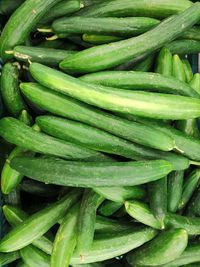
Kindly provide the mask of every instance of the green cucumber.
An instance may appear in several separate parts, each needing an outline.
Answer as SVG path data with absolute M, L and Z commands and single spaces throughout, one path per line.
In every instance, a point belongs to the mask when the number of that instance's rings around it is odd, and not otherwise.
M 2 70 L 1 81 L 1 92 L 4 103 L 9 112 L 14 116 L 17 117 L 23 109 L 26 109 L 26 105 L 21 95 L 20 94 L 18 83 L 19 83 L 19 66 L 15 63 L 9 63 L 5 64 Z
M 151 55 L 146 58 L 146 59 L 141 62 L 137 64 L 133 67 L 133 70 L 139 72 L 147 72 L 151 71 L 152 67 L 154 63 L 155 56 L 156 55 L 152 54 Z
M 71 55 L 75 54 L 76 52 L 71 50 L 67 51 L 67 50 L 56 49 L 52 48 L 34 47 L 24 46 L 16 46 L 15 48 L 14 46 L 13 54 L 15 58 L 19 61 L 26 62 L 36 62 L 51 66 L 58 66 L 59 63 L 64 59 Z
M 191 81 L 190 80 L 190 85 L 199 95 L 200 93 L 200 73 L 196 73 L 196 75 L 195 73 Z
M 98 152 L 96 152 L 78 145 L 67 142 L 54 138 L 42 133 L 37 132 L 30 127 L 27 126 L 23 123 L 13 118 L 6 117 L 0 120 L 0 134 L 3 138 L 12 143 L 18 146 L 28 150 L 40 153 L 52 155 L 56 155 L 61 157 L 70 159 L 70 158 L 86 160 L 101 160 L 99 159 L 105 160 L 109 160 L 109 158 Z
M 123 207 L 123 203 L 111 201 L 112 200 L 105 200 L 102 204 L 98 210 L 99 214 L 103 216 L 107 216 L 105 217 L 111 216 L 115 213 L 122 207 Z
M 168 48 L 163 47 L 160 51 L 157 58 L 156 63 L 156 67 L 155 72 L 158 73 L 159 73 L 165 76 L 172 76 L 172 65 L 173 61 L 172 60 L 172 55 Z
M 17 0 L 13 1 L 7 0 L 2 0 L 0 3 L 0 14 L 3 15 L 9 15 L 13 13 L 13 11 L 14 11 L 25 1 L 23 0 Z
M 81 203 L 78 219 L 77 241 L 76 248 L 79 253 L 81 257 L 84 257 L 85 252 L 87 252 L 91 248 L 93 241 L 95 229 L 96 213 L 99 206 L 104 200 L 104 197 L 103 197 L 95 192 L 91 189 L 85 189 Z
M 111 87 L 121 88 L 129 90 L 134 90 L 153 91 L 163 93 L 169 93 L 195 97 L 199 97 L 197 93 L 188 85 L 181 81 L 177 81 L 174 77 L 167 77 L 158 73 L 150 73 L 130 71 L 104 71 L 102 72 L 94 73 L 85 75 L 80 77 L 81 80 L 87 82 L 106 86 Z M 166 60 L 165 63 L 166 65 Z
M 160 21 L 152 18 L 138 17 L 116 18 L 104 18 L 92 17 L 74 16 L 66 17 L 58 19 L 54 21 L 51 27 L 54 33 L 58 34 L 60 33 L 75 34 L 79 34 L 90 33 L 97 34 L 114 35 L 119 36 L 130 37 L 138 35 L 143 33 L 158 25 Z
M 191 200 L 187 206 L 186 214 L 190 216 L 195 216 L 199 217 L 200 215 L 200 194 L 199 187 L 196 193 Z
M 20 257 L 20 255 L 18 251 L 14 251 L 16 252 L 4 253 L 0 253 L 0 266 L 4 266 L 5 265 L 13 262 L 19 259 Z
M 68 209 L 80 198 L 81 190 L 77 189 L 73 190 L 66 196 L 57 202 L 48 206 L 48 207 L 32 215 L 8 233 L 0 242 L 0 252 L 8 252 L 15 251 L 24 247 L 30 244 L 39 237 L 48 231 L 58 220 L 62 218 Z
M 19 263 L 18 261 L 17 267 L 30 267 L 28 265 L 21 261 Z
M 42 105 L 44 104 L 49 106 L 49 101 L 47 104 L 46 97 L 41 99 L 41 94 L 46 95 L 52 95 L 55 100 L 56 97 L 60 101 L 54 101 L 55 105 L 51 108 L 51 112 L 55 113 L 53 110 L 57 109 L 57 107 L 61 108 L 60 112 L 55 114 L 61 115 L 66 117 L 84 122 L 89 125 L 97 127 L 121 137 L 130 141 L 136 142 L 145 145 L 158 148 L 164 150 L 169 150 L 173 148 L 173 140 L 166 135 L 161 134 L 161 136 L 159 131 L 152 131 L 152 127 L 145 127 L 141 124 L 135 123 L 130 123 L 129 121 L 125 120 L 113 115 L 76 101 L 70 98 L 61 95 L 56 93 L 52 94 L 51 90 L 49 90 L 37 84 L 29 83 L 24 83 L 20 85 L 24 94 L 28 97 L 28 95 L 33 94 L 36 96 L 40 90 L 40 99 L 31 96 L 30 100 L 34 101 L 38 99 L 41 104 L 41 100 L 43 101 Z M 84 111 L 81 114 L 81 108 Z M 158 140 L 162 140 L 162 142 L 158 142 Z M 141 136 L 141 132 L 143 133 Z
M 199 26 L 196 26 L 192 27 L 193 28 L 187 30 L 187 31 L 182 34 L 181 38 L 184 39 L 188 39 L 200 41 L 200 28 Z
M 56 235 L 53 247 L 53 251 L 51 257 L 51 266 L 58 267 L 64 267 L 64 266 L 68 267 L 69 265 L 70 260 L 76 246 L 77 240 L 77 225 L 80 219 L 79 215 L 80 207 L 80 203 L 77 203 L 76 205 L 69 210 L 67 214 L 64 218 L 56 234 Z
M 191 7 L 187 9 L 178 15 L 168 20 L 161 23 L 156 27 L 141 35 L 137 37 L 133 37 L 129 39 L 120 41 L 106 45 L 102 45 L 90 48 L 80 52 L 76 54 L 61 62 L 60 66 L 63 70 L 68 71 L 75 73 L 86 73 L 98 71 L 114 67 L 119 65 L 142 54 L 146 53 L 150 53 L 162 47 L 164 44 L 172 41 L 178 37 L 185 31 L 199 21 L 200 17 L 200 3 L 194 3 Z M 135 3 L 133 4 L 134 8 L 135 8 Z M 117 4 L 115 2 L 114 6 Z M 140 3 L 144 1 L 140 1 Z M 124 7 L 124 0 L 123 5 Z
M 33 118 L 32 117 L 28 112 L 27 110 L 22 110 L 20 114 L 19 115 L 18 119 L 24 123 L 25 124 L 29 126 L 32 126 L 33 122 Z
M 183 186 L 184 171 L 176 171 L 171 173 L 168 176 L 168 186 L 167 190 L 168 198 L 168 211 L 170 212 L 174 212 L 174 214 L 177 210 L 182 196 Z
M 116 36 L 105 35 L 95 34 L 84 33 L 82 36 L 83 41 L 93 44 L 97 45 L 104 44 L 112 42 L 118 41 L 122 39 L 122 37 Z
M 184 81 L 182 82 L 186 82 L 186 76 L 184 67 L 182 62 L 180 58 L 176 53 L 174 56 L 173 54 L 173 62 L 172 60 L 173 64 L 172 62 L 173 66 L 172 75 L 179 80 Z
M 180 55 L 188 54 L 192 54 L 199 53 L 200 49 L 200 41 L 192 40 L 182 39 L 180 40 L 176 40 L 168 44 L 166 44 L 166 46 L 170 51 L 173 54 L 182 54 Z
M 164 160 L 153 160 L 137 162 L 75 162 L 58 159 L 52 157 L 48 158 L 34 158 L 16 157 L 11 162 L 11 167 L 25 175 L 33 179 L 47 183 L 68 186 L 90 187 L 107 186 L 105 187 L 120 186 L 132 186 L 142 184 L 162 178 L 173 170 L 172 164 Z
M 49 0 L 43 1 L 27 0 L 12 14 L 2 32 L 0 40 L 0 55 L 3 60 L 7 60 L 13 57 L 8 51 L 12 50 L 17 45 L 23 44 L 32 30 L 33 30 L 42 17 L 56 4 L 61 0 Z
M 186 59 L 182 59 L 182 61 L 185 72 L 186 79 L 187 83 L 189 83 L 193 77 L 193 73 L 192 68 L 189 61 Z
M 183 229 L 171 229 L 173 230 L 169 230 L 162 233 L 152 241 L 142 247 L 136 251 L 131 252 L 128 256 L 128 261 L 132 266 L 133 262 L 137 265 L 142 266 L 156 266 L 160 265 L 165 264 L 174 260 L 181 255 L 187 246 L 188 238 L 187 232 Z
M 20 207 L 21 205 L 21 196 L 19 188 L 16 188 L 14 189 L 8 194 L 4 196 L 4 203 L 11 205 Z
M 48 48 L 60 49 L 71 50 L 75 51 L 78 50 L 79 47 L 75 44 L 71 42 L 60 39 L 57 39 L 53 40 L 47 40 L 40 42 L 37 46 L 37 47 Z
M 195 119 L 189 119 L 187 120 L 180 120 L 176 122 L 176 128 L 181 131 L 185 133 L 186 135 L 191 136 L 195 138 L 199 138 L 200 137 L 200 133 L 198 127 L 197 120 Z
M 135 187 L 111 187 L 113 188 L 105 187 L 94 187 L 93 190 L 107 199 L 116 202 L 124 202 L 125 200 L 134 199 L 141 199 L 145 197 L 145 191 L 143 187 L 137 186 L 133 186 Z
M 130 201 L 126 201 L 125 204 L 126 212 L 132 217 L 138 221 L 153 228 L 158 229 L 164 229 L 164 224 L 159 220 L 155 217 L 147 205 L 141 202 L 134 200 Z

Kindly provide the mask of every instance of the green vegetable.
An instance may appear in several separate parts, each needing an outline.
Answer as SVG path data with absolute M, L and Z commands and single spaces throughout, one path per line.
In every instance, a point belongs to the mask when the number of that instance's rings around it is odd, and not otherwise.
M 189 83 L 193 77 L 193 73 L 190 63 L 187 59 L 183 59 L 182 61 L 183 65 L 185 71 L 186 81 Z
M 32 126 L 33 122 L 33 118 L 31 116 L 27 111 L 28 110 L 22 110 L 20 114 L 19 115 L 18 119 L 24 123 L 25 125 Z
M 173 54 L 183 54 L 181 55 L 188 54 L 194 54 L 199 52 L 200 50 L 200 41 L 192 40 L 182 39 L 180 40 L 176 40 L 168 44 L 166 44 L 166 46 L 170 51 Z
M 13 262 L 20 258 L 19 252 L 17 251 L 13 252 L 7 253 L 0 253 L 0 266 L 4 266 L 5 265 Z
M 135 64 L 137 65 L 133 67 L 133 70 L 139 72 L 146 72 L 151 71 L 152 67 L 154 63 L 154 60 L 155 56 L 156 55 L 152 54 L 151 55 L 146 58 L 146 59 L 141 62 L 137 64 Z
M 101 214 L 103 216 L 111 216 L 115 213 L 122 207 L 123 207 L 123 203 L 111 201 L 112 200 L 105 200 L 102 204 L 98 210 L 99 214 Z
M 194 74 L 194 75 L 191 81 L 190 80 L 190 85 L 199 95 L 200 93 L 200 74 L 198 73 Z
M 172 76 L 173 64 L 172 54 L 171 53 L 168 48 L 163 47 L 160 51 L 157 58 L 156 63 L 156 68 L 155 72 L 159 73 L 165 76 Z
M 185 133 L 186 135 L 191 136 L 197 138 L 199 138 L 200 135 L 197 123 L 197 120 L 195 119 L 190 119 L 186 120 L 181 120 L 176 122 L 176 125 L 177 129 Z
M 104 44 L 112 42 L 118 41 L 122 39 L 123 38 L 118 36 L 102 35 L 84 33 L 82 36 L 83 41 L 93 44 L 97 45 L 102 44 Z
M 184 67 L 182 62 L 180 58 L 176 53 L 174 56 L 173 54 L 173 69 L 172 73 L 174 77 L 182 81 L 186 82 L 186 75 Z
M 187 31 L 182 34 L 181 38 L 184 39 L 188 39 L 200 41 L 200 28 L 199 26 L 196 26 L 192 27 L 193 28 L 187 30 Z

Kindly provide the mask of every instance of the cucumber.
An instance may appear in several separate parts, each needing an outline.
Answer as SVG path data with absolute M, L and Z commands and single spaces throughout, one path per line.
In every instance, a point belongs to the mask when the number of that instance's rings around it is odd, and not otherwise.
M 67 50 L 71 50 L 75 51 L 78 50 L 79 47 L 73 43 L 68 41 L 67 42 L 64 40 L 60 39 L 56 39 L 54 40 L 46 40 L 41 42 L 36 46 L 38 47 L 47 48 L 62 49 Z
M 16 188 L 12 190 L 9 194 L 5 195 L 4 199 L 4 203 L 15 206 L 19 206 L 20 208 L 21 204 L 21 197 L 19 188 Z
M 196 26 L 192 27 L 193 28 L 187 30 L 187 31 L 182 34 L 181 38 L 184 39 L 188 39 L 200 41 L 200 28 L 199 26 Z
M 61 0 L 49 0 L 43 1 L 27 0 L 12 14 L 2 32 L 0 40 L 0 54 L 1 58 L 5 61 L 12 58 L 12 54 L 5 52 L 12 50 L 16 46 L 24 43 L 30 33 L 35 27 L 42 17 L 56 4 Z
M 24 263 L 25 262 L 20 261 L 19 263 L 18 261 L 17 267 L 30 267 Z
M 107 18 L 89 17 L 89 18 L 81 16 L 74 16 L 70 17 L 66 17 L 58 19 L 54 21 L 51 27 L 54 33 L 59 34 L 59 33 L 76 34 L 82 34 L 86 33 L 95 34 L 114 35 L 119 36 L 130 37 L 138 35 L 143 33 L 158 25 L 161 21 L 151 18 L 139 17 L 117 18 Z
M 188 85 L 178 80 L 173 77 L 167 77 L 158 73 L 150 73 L 130 71 L 105 71 L 103 72 L 93 73 L 82 76 L 78 78 L 85 82 L 97 84 L 106 86 L 111 87 L 121 88 L 129 90 L 134 90 L 153 91 L 163 93 L 169 93 L 195 97 L 199 97 L 197 93 Z M 166 59 L 165 62 L 166 65 Z
M 28 112 L 27 110 L 22 110 L 20 114 L 19 115 L 18 119 L 24 123 L 25 124 L 29 126 L 32 126 L 33 122 L 33 118 L 32 117 Z
M 93 44 L 97 45 L 104 44 L 112 42 L 118 41 L 124 38 L 117 36 L 104 35 L 96 34 L 94 34 L 84 33 L 82 36 L 83 41 Z
M 181 131 L 185 133 L 186 135 L 191 136 L 195 138 L 199 138 L 200 136 L 199 130 L 198 127 L 197 120 L 195 119 L 189 119 L 187 120 L 180 120 L 176 122 L 176 128 Z
M 18 63 L 8 63 L 6 64 L 5 64 L 2 70 L 1 81 L 1 92 L 4 103 L 9 112 L 14 116 L 17 117 L 23 109 L 26 109 L 26 105 L 23 99 L 20 94 L 18 83 L 19 83 L 19 65 L 16 64 Z
M 182 196 L 183 184 L 184 172 L 182 171 L 177 171 L 170 173 L 168 176 L 168 186 L 167 190 L 168 198 L 168 211 L 170 212 L 174 212 L 174 214 L 177 210 Z
M 9 15 L 13 13 L 24 1 L 25 0 L 17 0 L 13 1 L 7 0 L 2 0 L 0 3 L 0 14 L 3 15 Z
M 185 72 L 186 79 L 187 83 L 189 83 L 193 77 L 193 73 L 190 63 L 187 59 L 182 59 L 182 61 Z
M 141 202 L 134 200 L 132 201 L 126 201 L 125 204 L 126 212 L 132 217 L 138 221 L 153 228 L 158 229 L 164 229 L 164 225 L 161 221 L 156 218 L 155 217 L 147 205 Z
M 9 232 L 0 242 L 0 252 L 10 252 L 15 251 L 24 247 L 30 244 L 39 237 L 48 231 L 58 220 L 62 218 L 68 209 L 80 198 L 81 190 L 77 189 L 73 190 L 66 196 L 57 202 L 48 206 L 48 207 L 32 215 L 22 223 Z
M 183 96 L 178 96 L 163 94 L 144 92 L 126 90 L 114 89 L 107 87 L 91 85 L 58 71 L 37 63 L 32 63 L 30 66 L 31 73 L 34 78 L 43 85 L 57 91 L 92 105 L 112 111 L 115 111 L 147 117 L 161 119 L 180 119 L 195 118 L 200 115 L 200 100 Z
M 60 68 L 68 72 L 68 71 L 79 74 L 84 73 L 94 72 L 114 67 L 119 65 L 142 54 L 146 53 L 150 53 L 162 47 L 164 44 L 172 41 L 178 37 L 185 31 L 199 21 L 200 17 L 200 3 L 195 3 L 189 8 L 184 11 L 180 14 L 170 19 L 159 24 L 158 26 L 139 36 L 109 44 L 110 45 L 102 45 L 90 48 L 80 52 L 61 62 L 60 64 Z M 134 10 L 135 8 L 135 3 L 132 1 L 134 4 Z M 117 4 L 115 2 L 114 6 Z M 144 1 L 140 1 L 140 3 Z M 124 0 L 123 5 L 124 7 Z
M 98 208 L 104 200 L 104 197 L 103 197 L 95 192 L 91 189 L 85 189 L 81 203 L 80 210 L 77 223 L 77 229 L 78 227 L 77 234 L 77 241 L 76 248 L 80 255 L 80 257 L 84 257 L 85 252 L 89 251 L 92 245 L 94 236 L 95 229 L 96 213 Z
M 110 188 L 104 187 L 94 187 L 93 190 L 107 199 L 116 202 L 124 202 L 125 200 L 134 199 L 141 199 L 145 197 L 145 191 L 143 187 L 137 186 L 133 186 L 135 187 L 114 187 Z
M 173 64 L 172 55 L 168 48 L 163 47 L 160 51 L 157 58 L 156 63 L 156 67 L 155 72 L 158 73 L 159 73 L 165 76 L 172 76 L 172 71 L 173 67 L 172 66 Z
M 165 264 L 172 261 L 181 255 L 187 246 L 188 238 L 187 232 L 183 229 L 171 229 L 173 230 L 169 230 L 162 233 L 152 241 L 142 247 L 135 252 L 131 252 L 128 256 L 128 262 L 131 264 L 135 263 L 136 264 L 140 266 L 156 266 L 160 265 Z
M 18 146 L 28 150 L 45 154 L 61 156 L 61 157 L 70 159 L 70 158 L 86 160 L 101 160 L 99 159 L 105 160 L 110 159 L 102 154 L 83 147 L 78 145 L 67 142 L 54 138 L 42 133 L 37 132 L 23 123 L 13 118 L 6 117 L 0 120 L 0 136 L 1 136 L 8 141 Z
M 146 59 L 141 62 L 137 64 L 135 64 L 137 65 L 133 67 L 133 70 L 139 72 L 147 72 L 151 71 L 152 67 L 154 63 L 154 60 L 155 56 L 156 55 L 152 54 L 151 55 L 146 58 Z
M 64 59 L 71 55 L 75 54 L 76 52 L 71 50 L 67 51 L 67 50 L 56 49 L 52 48 L 34 47 L 26 46 L 16 46 L 15 48 L 14 46 L 13 54 L 15 58 L 19 61 L 26 62 L 36 62 L 44 64 L 51 66 L 58 66 L 59 63 Z
M 77 242 L 77 225 L 79 221 L 79 219 L 80 203 L 78 203 L 73 207 L 71 208 L 65 217 L 56 234 L 56 235 L 53 247 L 53 251 L 51 257 L 51 266 L 58 267 L 69 266 L 69 263 Z
M 200 215 L 200 198 L 199 187 L 197 191 L 194 195 L 187 207 L 186 214 L 190 216 L 195 216 L 199 217 Z
M 0 253 L 0 266 L 4 266 L 5 265 L 13 262 L 19 259 L 20 257 L 20 255 L 18 251 L 14 251 L 16 252 L 4 253 Z
M 61 115 L 66 117 L 84 122 L 92 126 L 102 129 L 131 141 L 157 148 L 162 146 L 162 150 L 169 150 L 173 148 L 173 140 L 164 134 L 158 135 L 161 133 L 158 131 L 152 131 L 152 127 L 145 127 L 141 124 L 135 123 L 130 123 L 130 122 L 108 113 L 83 104 L 72 99 L 55 93 L 52 94 L 51 91 L 37 84 L 23 83 L 21 86 L 22 92 L 27 96 L 33 93 L 40 92 L 40 98 L 38 99 L 40 103 L 43 99 L 42 107 L 45 103 L 45 110 L 46 108 L 46 103 L 49 107 L 49 103 L 44 102 L 44 98 L 41 98 L 41 94 L 46 95 L 52 95 L 54 99 L 56 98 L 60 100 L 53 103 L 57 106 L 52 107 L 50 112 L 54 113 L 55 108 L 62 106 L 61 112 L 55 114 Z M 29 100 L 35 101 L 36 98 L 31 96 Z M 83 110 L 83 114 L 81 114 L 81 109 Z M 158 142 L 158 138 L 161 141 L 163 142 Z M 141 136 L 141 132 L 143 133 Z M 69 115 L 65 114 L 68 113 Z
M 174 56 L 173 54 L 173 62 L 172 60 L 173 64 L 172 62 L 173 66 L 172 75 L 179 80 L 184 81 L 182 82 L 186 82 L 186 76 L 184 67 L 182 62 L 180 58 L 176 53 Z
M 99 214 L 103 216 L 107 216 L 106 217 L 114 215 L 122 206 L 123 208 L 123 203 L 111 201 L 109 200 L 105 200 L 102 204 L 98 210 Z
M 200 74 L 198 73 L 194 74 L 194 75 L 191 81 L 190 80 L 190 85 L 199 95 L 200 93 Z
M 181 55 L 188 54 L 192 54 L 199 53 L 200 49 L 200 41 L 193 40 L 181 39 L 180 40 L 176 40 L 166 45 L 166 46 L 170 51 L 173 54 L 183 54 Z

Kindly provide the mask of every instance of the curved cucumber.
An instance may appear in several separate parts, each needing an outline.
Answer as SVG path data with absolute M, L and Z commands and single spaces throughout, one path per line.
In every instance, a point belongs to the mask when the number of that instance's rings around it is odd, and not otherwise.
M 200 49 L 200 41 L 193 40 L 181 39 L 180 40 L 176 40 L 168 44 L 166 44 L 166 46 L 170 51 L 173 54 L 183 54 L 181 55 L 188 54 L 192 54 L 199 53 Z
M 185 71 L 186 80 L 188 84 L 189 83 L 193 77 L 193 73 L 192 68 L 189 61 L 186 59 L 182 59 L 182 63 Z
M 156 63 L 156 72 L 166 76 L 172 76 L 172 55 L 168 48 L 163 47 L 160 52 L 157 58 Z
M 108 187 L 113 186 L 132 186 L 145 183 L 159 179 L 163 177 L 173 170 L 172 165 L 168 162 L 164 160 L 156 160 L 137 162 L 75 162 L 52 158 L 27 158 L 20 157 L 12 159 L 10 166 L 23 174 L 36 180 L 54 184 L 69 186 L 92 187 L 104 186 Z
M 172 62 L 173 66 L 172 75 L 179 80 L 184 81 L 182 82 L 186 82 L 186 76 L 184 67 L 182 62 L 180 58 L 176 53 L 174 56 L 173 54 L 173 62 L 172 60 L 173 64 Z

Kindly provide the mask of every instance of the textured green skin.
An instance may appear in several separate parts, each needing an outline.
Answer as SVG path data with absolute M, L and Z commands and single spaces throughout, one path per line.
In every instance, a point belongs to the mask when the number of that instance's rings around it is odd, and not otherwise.
M 32 215 L 26 220 L 12 230 L 1 240 L 0 245 L 0 252 L 9 252 L 18 250 L 30 244 L 39 237 L 48 231 L 58 220 L 62 218 L 68 209 L 80 198 L 81 191 L 77 189 L 76 190 L 72 190 L 69 194 L 57 202 L 48 206 L 48 207 Z
M 71 55 L 75 54 L 77 52 L 73 51 L 69 50 L 70 51 L 65 50 L 50 48 L 35 47 L 21 46 L 16 46 L 13 51 L 14 51 L 14 54 L 13 54 L 16 59 L 23 62 L 36 62 L 51 66 L 58 66 L 59 63 L 64 59 Z
M 190 216 L 195 216 L 199 217 L 200 215 L 200 193 L 199 188 L 196 193 L 190 202 L 187 207 L 186 214 Z
M 18 118 L 18 119 L 24 123 L 25 124 L 29 126 L 32 126 L 33 122 L 33 118 L 31 116 L 27 111 L 28 110 L 22 110 Z
M 182 171 L 175 171 L 168 175 L 168 186 L 167 190 L 168 196 L 168 211 L 173 212 L 175 213 L 177 210 L 182 196 L 183 184 L 184 172 Z
M 42 99 L 41 96 L 42 93 L 46 95 L 52 95 L 54 99 L 54 106 L 50 108 L 52 113 L 55 113 L 53 110 L 61 109 L 59 113 L 56 112 L 58 114 L 76 120 L 78 120 L 95 127 L 100 128 L 116 135 L 133 142 L 138 143 L 149 146 L 158 148 L 164 150 L 169 150 L 173 148 L 173 140 L 166 135 L 154 130 L 152 132 L 152 127 L 145 127 L 141 124 L 135 123 L 131 123 L 128 121 L 115 116 L 108 113 L 94 108 L 67 97 L 54 93 L 52 94 L 51 90 L 45 89 L 44 87 L 37 84 L 24 83 L 20 85 L 23 93 L 33 101 L 42 102 L 42 106 L 44 105 L 50 107 L 49 103 L 43 103 L 46 97 Z M 162 144 L 157 141 L 162 139 Z M 58 103 L 55 98 L 59 99 Z M 39 90 L 41 94 L 38 95 Z M 49 100 L 53 98 L 48 98 Z M 83 111 L 81 114 L 81 110 Z M 141 132 L 143 133 L 141 136 Z
M 107 110 L 131 114 L 147 117 L 161 119 L 183 119 L 199 117 L 200 115 L 200 100 L 198 99 L 182 96 L 178 96 L 167 94 L 163 94 L 133 91 L 106 87 L 98 85 L 92 85 L 73 77 L 38 63 L 32 63 L 30 66 L 30 71 L 33 77 L 44 86 L 45 86 L 59 92 L 80 100 L 87 103 Z
M 136 140 L 135 136 L 135 132 L 141 132 L 145 133 L 144 128 L 136 130 L 136 125 L 129 121 L 94 108 L 85 104 L 79 102 L 70 98 L 58 94 L 41 86 L 36 84 L 29 84 L 22 84 L 21 88 L 23 92 L 29 100 L 36 104 L 43 109 L 52 113 L 58 115 L 74 120 L 76 120 L 101 129 L 128 140 L 132 141 Z M 188 168 L 189 164 L 189 160 L 180 155 L 173 153 L 165 152 L 157 150 L 149 149 L 143 146 L 138 145 L 133 143 L 132 146 L 134 145 L 136 159 L 140 160 L 145 159 L 158 159 L 162 158 L 167 160 L 173 164 L 175 170 L 182 170 Z M 151 135 L 147 135 L 147 139 Z
M 197 120 L 195 119 L 190 119 L 186 120 L 180 120 L 176 122 L 176 128 L 181 131 L 185 133 L 186 135 L 191 136 L 195 138 L 199 138 L 200 135 L 197 123 Z
M 11 263 L 20 258 L 20 255 L 18 251 L 14 252 L 8 253 L 0 253 L 0 266 L 5 266 L 3 265 L 7 264 Z
M 200 3 L 195 3 L 189 8 L 180 14 L 172 18 L 165 22 L 159 24 L 158 26 L 139 36 L 109 44 L 110 45 L 102 45 L 90 48 L 80 52 L 72 56 L 67 60 L 60 63 L 60 67 L 66 71 L 77 73 L 86 73 L 93 72 L 114 67 L 119 65 L 137 56 L 148 52 L 149 53 L 155 51 L 164 45 L 164 44 L 172 41 L 178 37 L 185 31 L 199 21 L 200 17 Z M 123 3 L 124 6 L 124 0 Z
M 132 186 L 141 184 L 156 180 L 166 175 L 173 170 L 172 165 L 168 162 L 164 160 L 156 160 L 137 162 L 73 162 L 52 158 L 27 158 L 19 157 L 11 160 L 11 167 L 36 180 L 54 184 L 69 186 L 89 187 L 100 186 L 104 186 L 108 187 L 113 186 Z
M 199 26 L 195 26 L 193 27 L 182 34 L 181 38 L 184 39 L 188 39 L 200 41 L 200 28 Z
M 17 0 L 13 1 L 7 0 L 2 0 L 0 3 L 0 14 L 5 15 L 9 15 L 19 7 L 24 1 L 25 0 Z
M 152 67 L 154 63 L 155 56 L 156 55 L 152 54 L 151 55 L 146 58 L 146 59 L 141 62 L 137 64 L 135 64 L 137 65 L 133 67 L 133 70 L 139 72 L 139 71 L 142 72 L 148 72 L 152 70 Z
M 193 40 L 181 39 L 171 42 L 171 43 L 166 45 L 166 46 L 170 51 L 173 54 L 192 54 L 199 53 L 200 49 L 200 41 Z
M 12 14 L 2 32 L 0 40 L 0 55 L 2 59 L 6 61 L 12 57 L 12 55 L 6 53 L 6 51 L 11 50 L 17 45 L 23 44 L 31 32 L 35 27 L 40 20 L 49 9 L 61 0 L 27 0 Z
M 155 217 L 147 205 L 141 202 L 133 200 L 134 201 L 126 201 L 125 204 L 126 212 L 132 217 L 143 224 L 147 225 L 151 227 L 159 230 L 164 228 L 163 223 L 161 223 L 161 221 L 155 218 Z
M 123 205 L 123 203 L 116 202 L 109 200 L 105 200 L 102 204 L 98 210 L 99 214 L 103 216 L 111 216 L 120 209 Z
M 72 17 L 66 17 L 58 19 L 53 22 L 52 27 L 53 32 L 58 33 L 80 34 L 89 33 L 98 34 L 111 35 L 131 37 L 137 35 L 141 34 L 149 30 L 160 23 L 160 21 L 152 18 L 139 17 L 119 18 L 99 18 L 93 17 L 89 18 L 81 16 L 76 16 Z
M 121 40 L 122 38 L 118 36 L 103 35 L 95 34 L 90 34 L 86 33 L 82 35 L 82 37 L 83 41 L 93 44 L 97 45 L 102 44 L 104 44 L 117 41 Z
M 193 77 L 193 73 L 192 68 L 189 61 L 186 59 L 182 59 L 182 61 L 185 72 L 186 79 L 187 83 L 189 83 Z
M 8 64 L 5 64 L 2 71 L 1 80 L 1 92 L 4 103 L 9 112 L 14 116 L 18 116 L 20 112 L 24 109 L 26 109 L 26 104 L 25 104 L 23 99 L 20 94 L 18 83 L 19 83 L 19 73 L 18 66 L 11 63 L 6 63 Z
M 96 214 L 98 208 L 100 204 L 104 201 L 104 197 L 103 197 L 95 192 L 91 189 L 85 189 L 81 203 L 80 211 L 79 213 L 78 220 L 78 224 L 77 229 L 78 227 L 77 236 L 77 241 L 76 248 L 79 253 L 83 258 L 85 253 L 85 252 L 89 251 L 92 246 L 93 241 L 94 237 L 95 228 Z
M 134 261 L 134 263 L 140 266 L 156 266 L 164 264 L 174 260 L 175 259 L 181 255 L 185 249 L 187 245 L 188 240 L 188 236 L 186 231 L 182 229 L 172 229 L 174 230 L 169 230 L 162 233 L 152 241 L 145 245 L 141 248 L 136 251 L 129 254 L 128 257 L 128 261 L 131 265 Z
M 54 138 L 42 133 L 37 132 L 23 123 L 13 118 L 6 117 L 0 120 L 0 134 L 3 138 L 12 143 L 25 149 L 36 152 L 44 154 L 55 155 L 65 158 L 72 159 L 72 158 L 76 159 L 89 160 L 108 160 L 109 158 L 98 152 L 96 152 L 78 145 L 67 142 Z
M 173 64 L 172 62 L 173 66 L 172 75 L 179 80 L 184 81 L 182 82 L 186 82 L 186 76 L 184 67 L 182 62 L 180 58 L 176 53 L 173 57 Z
M 159 73 L 166 76 L 172 76 L 172 55 L 168 48 L 163 47 L 160 52 L 157 58 L 156 63 L 156 67 L 155 72 Z
M 158 73 L 151 73 L 131 71 L 103 71 L 97 73 L 87 74 L 78 78 L 86 82 L 112 87 L 121 88 L 129 90 L 155 91 L 156 92 L 177 94 L 200 98 L 197 92 L 192 88 L 188 85 L 178 80 L 173 77 L 167 77 L 162 75 Z M 164 71 L 164 69 L 161 70 Z M 166 65 L 166 60 L 165 63 Z
M 199 95 L 200 93 L 200 74 L 198 73 L 194 74 L 194 75 L 191 81 L 190 80 L 190 85 Z

